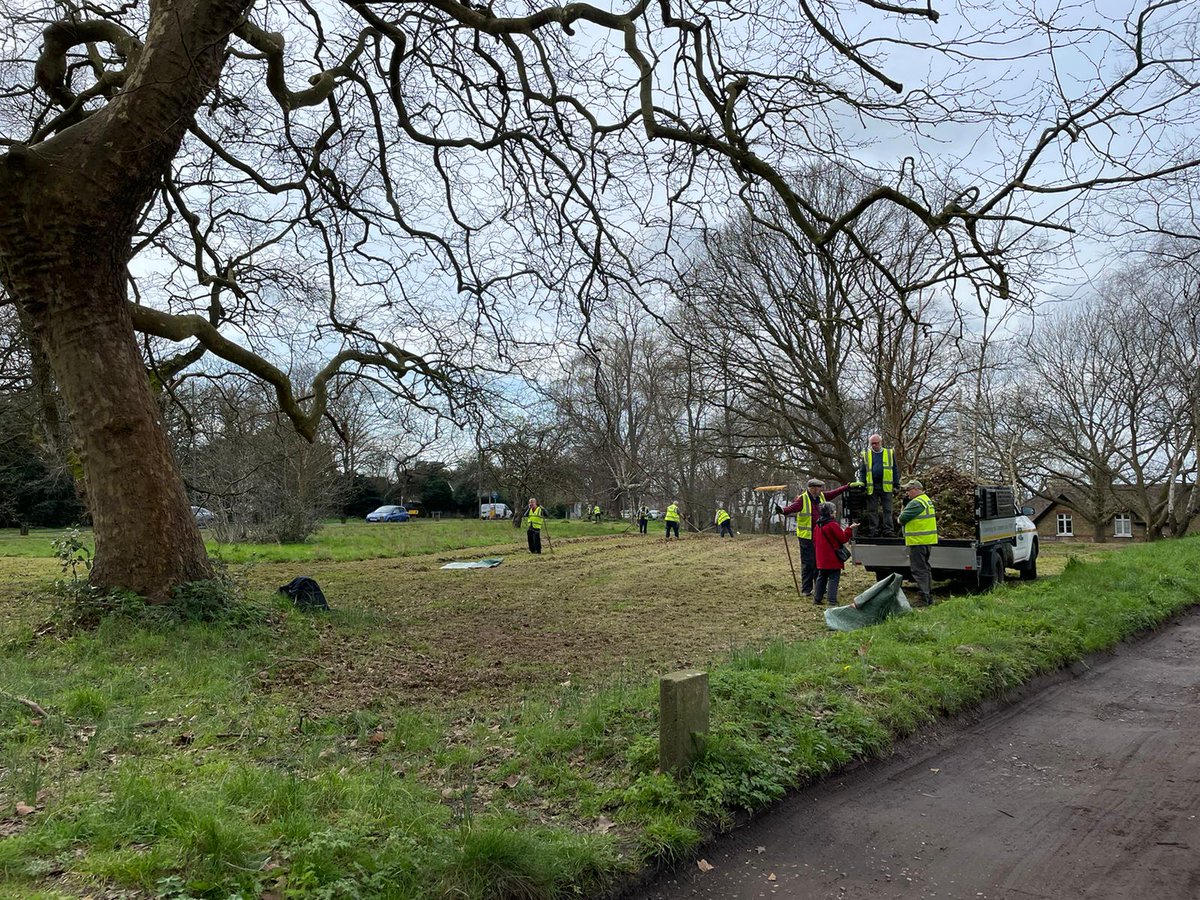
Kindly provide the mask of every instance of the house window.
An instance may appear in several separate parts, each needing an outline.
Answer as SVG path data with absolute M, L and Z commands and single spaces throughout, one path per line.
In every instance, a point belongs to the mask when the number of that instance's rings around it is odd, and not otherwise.
M 1132 538 L 1132 522 L 1130 513 L 1121 513 L 1114 516 L 1114 535 L 1117 537 L 1123 537 Z
M 1072 514 L 1068 513 L 1058 513 L 1057 518 L 1057 536 L 1073 536 L 1073 525 Z

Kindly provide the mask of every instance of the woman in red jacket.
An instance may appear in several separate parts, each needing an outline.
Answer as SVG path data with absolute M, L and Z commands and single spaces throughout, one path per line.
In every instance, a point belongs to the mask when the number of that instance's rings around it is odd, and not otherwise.
M 813 541 L 816 558 L 817 570 L 814 604 L 820 606 L 827 595 L 829 604 L 836 607 L 840 576 L 845 564 L 843 560 L 838 557 L 837 550 L 850 540 L 859 523 L 854 523 L 847 528 L 840 525 L 834 517 L 836 509 L 832 502 L 823 502 L 819 508 L 820 518 L 813 524 Z

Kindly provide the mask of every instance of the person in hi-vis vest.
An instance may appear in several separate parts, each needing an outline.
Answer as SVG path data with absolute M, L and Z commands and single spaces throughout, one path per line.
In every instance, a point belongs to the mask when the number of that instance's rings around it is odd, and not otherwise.
M 665 540 L 669 540 L 672 532 L 677 540 L 680 538 L 680 528 L 681 516 L 677 499 L 667 506 L 664 517 L 665 527 Z
M 534 554 L 541 554 L 541 538 L 545 515 L 544 508 L 540 506 L 535 498 L 529 498 L 525 519 L 527 527 L 527 538 L 529 551 Z
M 776 507 L 776 512 L 785 516 L 794 514 L 796 518 L 796 535 L 799 543 L 801 562 L 801 591 L 803 595 L 812 597 L 817 570 L 815 550 L 813 542 L 813 522 L 819 515 L 819 504 L 833 499 L 848 489 L 849 483 L 824 492 L 822 479 L 812 478 L 808 481 L 806 491 L 786 507 Z
M 860 452 L 858 471 L 859 481 L 866 487 L 867 503 L 865 512 L 866 536 L 895 537 L 893 506 L 893 495 L 899 491 L 898 477 L 894 449 L 883 447 L 881 434 L 872 434 L 869 438 L 867 448 Z
M 904 533 L 905 544 L 908 550 L 911 572 L 925 606 L 932 605 L 931 585 L 932 577 L 930 564 L 931 548 L 938 543 L 936 512 L 933 504 L 920 481 L 911 480 L 904 487 L 909 501 L 900 514 L 899 521 Z

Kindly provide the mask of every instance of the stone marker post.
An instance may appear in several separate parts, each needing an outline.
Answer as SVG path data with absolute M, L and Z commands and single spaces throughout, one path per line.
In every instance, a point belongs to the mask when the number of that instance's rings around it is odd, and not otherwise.
M 699 671 L 679 671 L 662 676 L 660 682 L 660 770 L 670 772 L 685 766 L 694 758 L 701 746 L 699 736 L 707 733 L 709 725 L 709 698 L 707 673 Z

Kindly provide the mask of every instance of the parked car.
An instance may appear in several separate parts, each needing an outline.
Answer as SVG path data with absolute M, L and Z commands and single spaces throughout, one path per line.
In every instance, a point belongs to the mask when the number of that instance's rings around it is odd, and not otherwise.
M 661 518 L 662 514 L 661 510 L 655 509 L 648 509 L 648 518 L 652 520 L 657 520 Z
M 423 505 L 419 502 L 409 502 L 403 505 L 410 517 L 413 518 L 426 515 Z
M 198 527 L 209 527 L 215 523 L 215 514 L 211 511 L 203 507 L 197 506 L 191 506 L 191 510 Z
M 366 516 L 366 521 L 370 523 L 383 522 L 407 522 L 410 517 L 408 512 L 403 506 L 393 505 L 386 505 L 378 508 L 373 511 Z
M 480 519 L 504 519 L 511 518 L 513 512 L 505 503 L 481 503 L 479 515 Z

